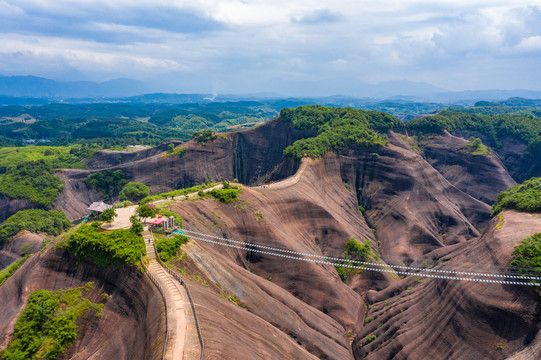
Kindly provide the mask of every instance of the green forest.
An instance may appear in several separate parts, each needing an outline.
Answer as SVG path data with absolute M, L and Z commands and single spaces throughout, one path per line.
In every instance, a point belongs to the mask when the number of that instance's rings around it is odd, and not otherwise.
M 493 205 L 493 216 L 504 209 L 513 209 L 525 212 L 541 212 L 541 177 L 528 179 L 521 184 L 513 186 L 502 192 L 498 195 L 497 200 Z
M 354 145 L 372 147 L 385 146 L 388 142 L 386 136 L 378 133 L 378 131 L 385 132 L 390 129 L 403 127 L 402 122 L 393 116 L 381 112 L 358 110 L 350 108 L 333 108 L 314 105 L 296 107 L 296 109 L 283 109 L 280 115 L 283 120 L 291 122 L 294 128 L 306 131 L 310 136 L 297 141 L 284 150 L 284 156 L 289 158 L 298 159 L 306 155 L 312 158 L 322 157 L 326 152 L 344 150 Z
M 266 121 L 277 115 L 280 108 L 310 101 L 294 99 L 288 100 L 184 104 L 142 103 L 51 104 L 30 106 L 0 106 L 0 194 L 10 198 L 28 199 L 35 207 L 50 209 L 64 185 L 55 172 L 61 168 L 86 168 L 85 160 L 101 149 L 120 150 L 131 144 L 157 144 L 166 139 L 195 139 L 203 144 L 215 137 L 215 131 L 234 130 Z M 312 105 L 284 108 L 279 112 L 282 118 L 304 133 L 305 137 L 285 149 L 284 156 L 297 159 L 305 155 L 316 158 L 330 151 L 340 151 L 353 146 L 379 147 L 387 144 L 386 132 L 390 129 L 403 130 L 420 135 L 438 134 L 445 130 L 481 138 L 482 142 L 498 151 L 504 139 L 509 137 L 525 144 L 529 153 L 541 157 L 541 120 L 537 111 L 541 108 L 541 101 L 515 98 L 496 103 L 482 101 L 469 108 L 450 107 L 438 113 L 404 122 L 389 114 L 380 111 Z M 86 179 L 87 184 L 101 192 L 106 199 L 117 196 L 126 180 L 122 175 L 103 172 Z M 380 102 L 370 106 L 393 110 L 394 102 Z M 165 155 L 183 155 L 183 148 L 179 146 Z M 489 149 L 468 149 L 477 154 L 490 154 Z M 412 102 L 413 110 L 424 111 L 429 109 Z M 407 102 L 398 102 L 401 108 L 409 106 Z
M 175 105 L 159 104 L 109 104 L 105 103 L 89 104 L 52 104 L 33 106 L 0 106 L 0 146 L 15 146 L 30 142 L 52 145 L 96 144 L 102 147 L 109 147 L 117 145 L 140 144 L 156 145 L 162 141 L 173 139 L 189 140 L 194 132 L 204 129 L 219 131 L 233 130 L 238 127 L 248 127 L 271 119 L 278 115 L 278 110 L 269 105 L 258 102 L 240 101 L 242 102 L 220 102 L 205 104 L 179 104 Z
M 483 135 L 487 140 L 489 145 L 497 149 L 501 148 L 503 139 L 510 137 L 528 146 L 528 151 L 534 155 L 541 156 L 541 118 L 531 115 L 513 115 L 507 114 L 487 115 L 468 113 L 460 113 L 449 111 L 444 111 L 437 115 L 414 119 L 405 123 L 406 129 L 415 132 L 420 135 L 433 134 L 439 134 L 446 130 L 450 132 L 458 131 Z
M 49 211 L 38 209 L 29 209 L 20 211 L 10 217 L 0 224 L 0 243 L 7 240 L 12 236 L 23 230 L 27 230 L 36 233 L 42 232 L 51 235 L 58 235 L 71 227 L 71 222 L 61 210 Z

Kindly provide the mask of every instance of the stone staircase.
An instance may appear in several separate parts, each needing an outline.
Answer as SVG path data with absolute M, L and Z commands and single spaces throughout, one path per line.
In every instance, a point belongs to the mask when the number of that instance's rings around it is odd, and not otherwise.
M 165 294 L 167 302 L 168 330 L 169 333 L 165 353 L 165 359 L 194 359 L 198 357 L 192 356 L 193 352 L 184 353 L 187 330 L 187 311 L 191 313 L 188 302 L 186 291 L 181 284 L 164 270 L 157 260 L 155 255 L 152 235 L 147 229 L 143 233 L 143 238 L 145 242 L 147 254 L 149 261 L 148 269 L 154 277 L 160 284 Z

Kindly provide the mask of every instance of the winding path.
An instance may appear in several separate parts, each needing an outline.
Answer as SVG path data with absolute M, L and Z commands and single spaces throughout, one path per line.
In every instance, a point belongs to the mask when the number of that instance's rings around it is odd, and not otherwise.
M 177 359 L 199 359 L 200 348 L 195 340 L 197 336 L 194 317 L 191 309 L 186 291 L 181 284 L 164 270 L 157 260 L 154 250 L 154 243 L 152 234 L 148 230 L 144 230 L 143 236 L 149 261 L 148 270 L 160 284 L 165 294 L 167 306 L 168 332 L 168 336 L 164 359 L 170 360 Z

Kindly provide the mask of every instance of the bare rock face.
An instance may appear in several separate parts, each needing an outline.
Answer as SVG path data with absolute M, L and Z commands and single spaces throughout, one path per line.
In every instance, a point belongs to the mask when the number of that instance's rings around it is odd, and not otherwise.
M 347 239 L 354 237 L 359 241 L 369 240 L 373 251 L 383 263 L 415 259 L 425 254 L 426 258 L 449 261 L 465 247 L 479 239 L 478 229 L 488 225 L 490 207 L 459 190 L 412 150 L 392 145 L 384 149 L 356 149 L 338 154 L 328 154 L 316 161 L 305 160 L 297 174 L 288 180 L 262 188 L 244 188 L 241 196 L 244 203 L 225 205 L 212 200 L 177 202 L 172 209 L 184 218 L 185 227 L 203 233 L 300 252 L 340 257 Z M 436 320 L 429 317 L 431 309 L 436 311 L 444 301 L 433 295 L 407 289 L 419 284 L 411 277 L 405 279 L 368 271 L 353 273 L 345 285 L 331 266 L 286 259 L 250 251 L 243 251 L 197 241 L 184 249 L 195 264 L 195 268 L 208 284 L 216 284 L 215 291 L 233 295 L 248 312 L 266 321 L 283 333 L 288 334 L 312 354 L 320 358 L 348 358 L 342 347 L 351 333 L 355 338 L 352 344 L 355 357 L 360 358 L 371 354 L 378 341 L 362 350 L 360 346 L 378 323 L 368 324 L 364 322 L 369 314 L 376 313 L 384 319 L 399 315 L 406 310 L 392 304 L 401 304 L 410 298 L 420 325 L 430 331 Z M 435 338 L 426 343 L 426 352 L 412 350 L 404 358 L 440 353 L 427 350 L 439 340 Z M 394 321 L 377 331 L 401 332 L 402 322 Z M 461 295 L 456 299 L 449 298 L 444 311 L 447 316 L 453 307 L 460 308 Z M 205 324 L 206 339 L 218 337 L 217 330 L 212 324 Z M 364 217 L 357 208 L 357 196 L 368 207 Z M 463 309 L 465 319 L 474 316 L 477 309 L 471 306 Z M 218 353 L 225 352 L 222 343 L 211 341 L 210 346 Z M 383 358 L 391 358 L 399 352 L 392 349 L 382 353 Z M 464 285 L 458 282 L 447 282 L 444 287 L 459 288 Z M 438 294 L 444 291 L 440 283 L 431 280 Z M 432 307 L 422 299 L 434 298 Z M 332 346 L 323 339 L 329 337 L 335 340 Z M 419 339 L 420 334 L 412 331 L 410 337 Z M 372 309 L 367 311 L 366 301 L 372 303 Z M 238 333 L 244 339 L 246 328 Z M 317 332 L 311 333 L 304 324 Z M 328 316 L 338 323 L 333 325 Z
M 217 292 L 223 291 L 234 296 L 246 310 L 240 311 L 242 331 L 238 331 L 239 341 L 253 342 L 253 334 L 247 335 L 246 325 L 254 316 L 281 335 L 265 340 L 274 343 L 273 347 L 288 349 L 293 343 L 295 350 L 303 349 L 317 358 L 340 359 L 351 358 L 348 333 L 355 333 L 362 325 L 363 314 L 366 308 L 361 297 L 340 280 L 333 266 L 285 259 L 255 252 L 226 248 L 199 241 L 186 247 L 187 252 L 195 263 L 197 271 L 211 284 L 218 284 Z M 180 202 L 172 208 L 183 217 L 186 228 L 227 237 L 284 249 L 336 256 L 341 256 L 346 241 L 350 238 L 371 239 L 376 247 L 373 235 L 355 206 L 356 200 L 353 193 L 345 188 L 337 174 L 325 168 L 325 163 L 321 159 L 301 168 L 302 176 L 282 183 L 253 189 L 243 188 L 242 201 L 236 205 L 225 205 L 212 200 L 188 201 Z M 220 335 L 221 328 L 212 323 L 203 323 L 205 344 L 215 352 L 236 358 L 239 354 L 229 352 L 241 350 L 225 348 Z M 306 358 L 289 351 L 288 358 Z M 206 302 L 204 307 L 211 307 L 213 313 L 216 306 Z M 267 343 L 257 347 L 266 349 Z M 196 297 L 196 303 L 203 300 Z M 223 302 L 215 295 L 216 301 Z
M 12 199 L 0 194 L 0 223 L 6 219 L 17 212 L 21 210 L 30 209 L 34 207 L 30 201 L 23 199 Z
M 356 358 L 377 359 L 385 358 L 408 359 L 444 358 L 449 359 L 480 358 L 503 359 L 521 349 L 534 338 L 538 330 L 537 319 L 541 311 L 538 293 L 531 287 L 435 279 L 418 279 L 418 281 L 408 278 L 391 288 L 378 292 L 370 291 L 368 297 L 372 310 L 367 314 L 370 321 L 352 343 Z M 457 246 L 447 255 L 442 257 L 440 269 L 459 268 L 463 271 L 486 272 L 499 272 L 510 263 L 512 249 L 524 238 L 541 231 L 541 216 L 508 211 L 503 212 L 503 222 L 498 218 L 493 219 L 481 237 Z M 362 347 L 369 335 L 375 335 L 375 339 Z M 504 349 L 497 349 L 500 342 Z
M 367 222 L 380 242 L 382 256 L 392 262 L 401 262 L 418 258 L 444 246 L 466 241 L 479 235 L 479 231 L 488 221 L 490 214 L 490 206 L 469 196 L 450 183 L 417 153 L 399 146 L 390 145 L 380 149 L 352 149 L 339 155 L 340 171 L 343 181 L 356 190 L 359 202 L 366 211 L 365 216 Z M 325 160 L 334 156 L 330 153 Z
M 500 139 L 499 143 L 495 143 L 482 134 L 471 132 L 464 132 L 456 129 L 452 135 L 462 138 L 467 139 L 473 136 L 481 138 L 484 144 L 490 145 L 495 153 L 496 153 L 511 176 L 516 182 L 520 183 L 533 177 L 537 177 L 541 176 L 541 156 L 540 152 L 534 153 L 529 152 L 526 145 L 510 137 Z
M 87 215 L 87 208 L 92 202 L 100 200 L 100 195 L 95 191 L 87 188 L 82 180 L 94 172 L 101 171 L 108 165 L 114 165 L 110 169 L 123 171 L 129 181 L 144 182 L 149 188 L 151 194 L 169 191 L 201 184 L 208 180 L 219 181 L 236 179 L 241 182 L 250 184 L 266 177 L 280 179 L 293 174 L 298 166 L 298 162 L 284 160 L 282 154 L 284 149 L 302 136 L 302 132 L 292 128 L 290 123 L 276 119 L 254 129 L 221 135 L 215 140 L 202 145 L 192 141 L 182 144 L 186 151 L 182 156 L 174 155 L 167 156 L 167 143 L 156 148 L 132 153 L 98 152 L 88 164 L 94 170 L 84 170 L 74 169 L 64 170 L 58 174 L 67 183 L 55 203 L 55 208 L 63 210 L 71 220 Z
M 171 141 L 163 143 L 158 146 L 146 149 L 135 151 L 115 151 L 105 150 L 97 152 L 92 158 L 87 161 L 88 169 L 95 170 L 106 169 L 123 164 L 140 160 L 160 154 L 168 150 L 168 144 L 173 143 L 176 147 L 183 143 L 179 141 Z
M 446 132 L 443 136 L 435 136 L 425 142 L 422 146 L 423 152 L 429 164 L 437 170 L 451 183 L 465 193 L 477 199 L 489 204 L 495 202 L 499 193 L 516 184 L 512 177 L 509 174 L 500 160 L 495 154 L 489 155 L 473 155 L 460 150 L 460 148 L 469 142 Z
M 482 272 L 499 272 L 509 264 L 513 248 L 524 238 L 541 230 L 541 216 L 505 211 L 502 218 L 490 219 L 490 204 L 498 192 L 513 184 L 516 168 L 507 172 L 512 160 L 490 156 L 474 156 L 457 151 L 467 141 L 449 134 L 433 138 L 418 150 L 407 137 L 389 133 L 391 144 L 383 148 L 356 148 L 329 154 L 318 160 L 290 161 L 282 158 L 283 149 L 304 135 L 279 118 L 255 129 L 223 135 L 205 145 L 187 141 L 185 154 L 166 156 L 166 145 L 128 155 L 102 151 L 89 164 L 92 170 L 65 170 L 59 174 L 67 183 L 56 204 L 73 219 L 84 215 L 90 202 L 100 199 L 98 193 L 85 187 L 82 178 L 106 168 L 122 169 L 130 181 L 142 181 L 155 193 L 200 184 L 207 180 L 219 181 L 236 179 L 248 185 L 266 180 L 285 180 L 262 187 L 243 186 L 240 201 L 227 205 L 210 198 L 172 203 L 171 209 L 182 217 L 186 229 L 225 238 L 303 253 L 341 257 L 348 238 L 369 242 L 373 259 L 382 264 L 437 264 L 437 268 Z M 192 290 L 205 342 L 205 353 L 209 358 L 228 359 L 278 358 L 313 359 L 500 359 L 515 354 L 541 354 L 537 320 L 541 314 L 538 293 L 528 287 L 415 277 L 356 269 L 343 283 L 333 265 L 276 256 L 256 251 L 250 244 L 242 249 L 225 247 L 195 239 L 182 247 L 187 257 L 175 261 Z M 81 334 L 68 357 L 116 359 L 127 358 L 156 358 L 164 334 L 163 307 L 159 294 L 136 269 L 101 268 L 88 264 L 76 264 L 62 249 L 31 258 L 0 289 L 0 299 L 7 299 L 4 313 L 0 314 L 0 343 L 6 344 L 17 315 L 31 290 L 77 287 L 94 280 L 96 300 L 103 291 L 113 295 L 100 319 L 85 319 Z M 511 148 L 508 155 L 516 159 L 519 150 Z M 18 254 L 15 244 L 8 252 Z
M 0 314 L 0 348 L 5 348 L 13 331 L 13 327 L 29 296 L 33 291 L 44 289 L 53 291 L 83 286 L 91 280 L 94 284 L 94 288 L 88 296 L 92 302 L 103 302 L 102 296 L 104 292 L 112 296 L 104 305 L 101 318 L 91 317 L 80 318 L 77 338 L 63 358 L 86 359 L 90 358 L 103 359 L 160 359 L 165 333 L 164 306 L 161 296 L 154 286 L 138 269 L 126 267 L 122 268 L 111 266 L 104 269 L 88 263 L 78 264 L 65 250 L 49 248 L 45 254 L 38 253 L 27 260 L 0 288 L 0 298 L 3 304 L 3 310 Z
M 0 270 L 8 266 L 12 263 L 28 254 L 35 253 L 41 249 L 45 238 L 43 235 L 35 234 L 25 230 L 22 230 L 8 241 L 0 244 Z

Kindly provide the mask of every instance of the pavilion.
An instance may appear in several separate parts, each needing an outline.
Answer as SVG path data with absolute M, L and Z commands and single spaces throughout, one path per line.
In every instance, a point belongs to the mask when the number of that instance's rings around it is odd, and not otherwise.
M 105 203 L 102 201 L 99 202 L 93 202 L 88 208 L 88 210 L 94 213 L 101 213 L 106 210 L 113 207 L 112 206 Z

